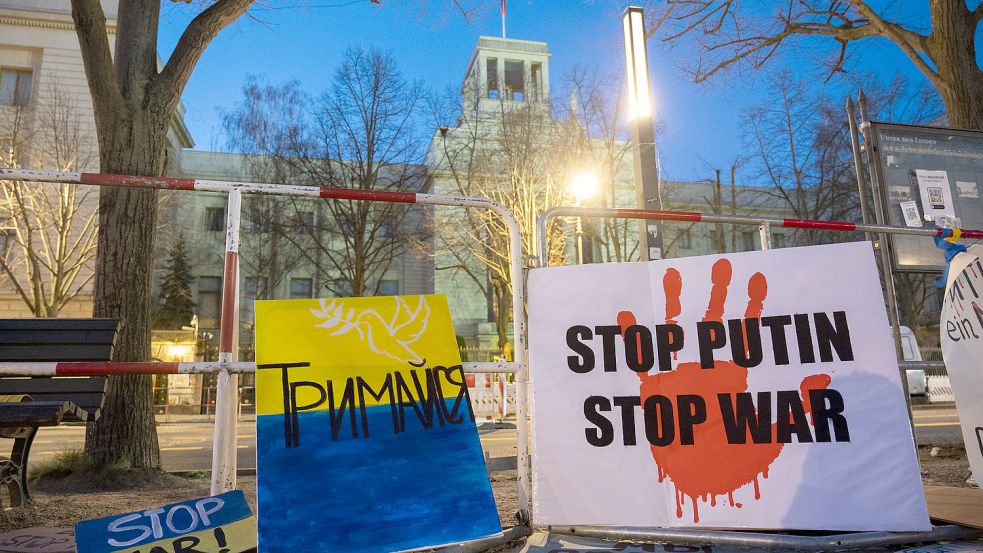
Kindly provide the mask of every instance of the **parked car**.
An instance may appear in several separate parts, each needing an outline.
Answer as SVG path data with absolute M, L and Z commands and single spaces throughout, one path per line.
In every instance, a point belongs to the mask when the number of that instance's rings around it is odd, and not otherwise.
M 907 326 L 900 326 L 900 334 L 903 357 L 903 361 L 922 361 L 922 356 L 913 332 Z M 924 369 L 907 369 L 907 383 L 909 395 L 914 396 L 925 396 L 927 393 L 927 379 Z

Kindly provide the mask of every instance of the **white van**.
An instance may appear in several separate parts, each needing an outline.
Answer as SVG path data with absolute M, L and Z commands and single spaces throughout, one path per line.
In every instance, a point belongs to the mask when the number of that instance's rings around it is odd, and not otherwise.
M 900 338 L 903 356 L 903 361 L 922 361 L 922 357 L 916 341 L 915 336 L 911 329 L 905 326 L 900 326 Z M 906 369 L 909 396 L 925 396 L 927 392 L 927 381 L 925 371 L 921 369 Z

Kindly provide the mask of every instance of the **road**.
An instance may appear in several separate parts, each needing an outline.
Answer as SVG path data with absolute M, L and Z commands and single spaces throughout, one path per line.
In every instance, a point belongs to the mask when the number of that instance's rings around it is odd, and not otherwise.
M 170 472 L 209 471 L 211 464 L 213 426 L 211 422 L 172 422 L 157 425 L 163 468 Z M 41 428 L 33 444 L 30 462 L 32 466 L 66 449 L 82 448 L 84 441 L 84 425 L 64 425 L 59 427 Z M 494 428 L 489 424 L 478 425 L 483 450 L 493 457 L 516 456 L 514 424 L 506 423 L 504 428 Z M 255 427 L 253 418 L 247 418 L 240 421 L 237 434 L 238 465 L 240 469 L 255 469 Z
M 170 471 L 206 471 L 210 469 L 211 461 L 212 426 L 211 422 L 195 421 L 191 422 L 174 422 L 158 424 L 158 432 L 164 469 Z M 961 435 L 955 407 L 950 405 L 941 407 L 924 405 L 914 407 L 916 434 L 920 445 L 938 445 L 961 442 Z M 31 457 L 32 465 L 69 448 L 81 448 L 84 440 L 84 426 L 61 426 L 53 428 L 42 428 L 35 440 Z M 506 423 L 505 427 L 497 428 L 490 424 L 479 425 L 479 435 L 484 451 L 493 457 L 515 456 L 516 433 L 514 425 Z M 255 469 L 255 427 L 252 419 L 243 419 L 237 427 L 239 469 Z

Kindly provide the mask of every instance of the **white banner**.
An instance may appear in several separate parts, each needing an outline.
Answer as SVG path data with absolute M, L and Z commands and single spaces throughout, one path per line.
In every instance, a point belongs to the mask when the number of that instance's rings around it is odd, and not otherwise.
M 983 375 L 983 298 L 983 263 L 978 256 L 971 253 L 961 253 L 953 259 L 949 271 L 940 324 L 941 343 L 945 364 L 954 396 L 965 446 L 971 469 L 978 485 L 983 477 Z
M 536 269 L 530 272 L 530 368 L 533 408 L 533 515 L 537 524 L 906 531 L 930 529 L 899 371 L 872 252 L 867 242 L 634 263 L 589 265 Z

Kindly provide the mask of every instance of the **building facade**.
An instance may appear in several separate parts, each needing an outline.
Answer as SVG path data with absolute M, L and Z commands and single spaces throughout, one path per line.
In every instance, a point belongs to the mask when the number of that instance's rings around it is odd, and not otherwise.
M 617 137 L 588 137 L 579 118 L 577 95 L 562 103 L 552 101 L 549 66 L 551 55 L 545 43 L 492 37 L 480 37 L 467 65 L 461 87 L 459 112 L 433 135 L 429 149 L 430 183 L 434 193 L 486 196 L 499 201 L 515 211 L 524 235 L 522 256 L 537 254 L 532 226 L 539 212 L 556 205 L 625 208 L 637 207 L 630 141 Z M 456 332 L 464 343 L 481 348 L 496 348 L 499 338 L 496 314 L 502 311 L 490 281 L 501 276 L 501 260 L 481 249 L 486 220 L 469 218 L 461 209 L 436 211 L 434 290 L 448 296 Z M 550 230 L 551 263 L 638 261 L 638 223 L 634 221 L 590 220 L 557 222 Z M 659 187 L 665 209 L 740 215 L 787 216 L 785 202 L 768 187 L 714 185 L 709 182 L 662 181 Z M 662 225 L 666 258 L 761 248 L 757 228 L 721 225 L 666 223 Z M 580 198 L 574 190 L 576 179 L 586 172 L 593 176 L 598 188 L 592 196 Z M 772 233 L 773 246 L 791 245 L 790 237 L 780 229 Z M 463 239 L 457 229 L 466 224 Z

